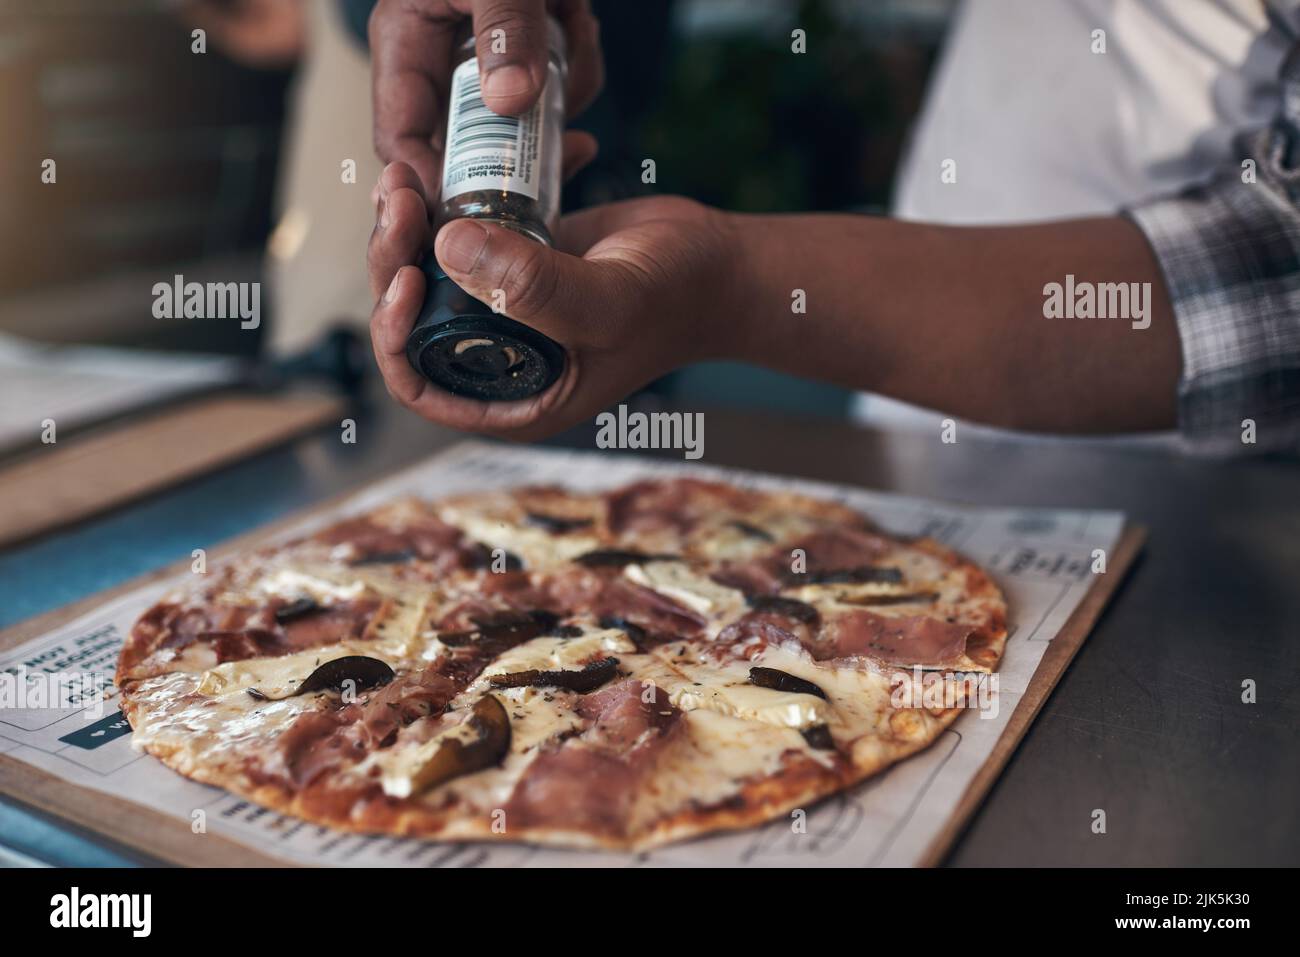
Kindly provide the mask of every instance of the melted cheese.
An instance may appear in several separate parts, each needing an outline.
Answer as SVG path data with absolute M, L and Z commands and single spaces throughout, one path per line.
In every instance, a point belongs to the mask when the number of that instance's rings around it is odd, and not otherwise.
M 140 682 L 131 694 L 137 704 L 133 722 L 132 747 L 141 750 L 160 747 L 174 754 L 177 769 L 187 774 L 192 769 L 231 760 L 240 761 L 252 753 L 260 754 L 268 774 L 285 773 L 279 752 L 265 744 L 302 714 L 316 708 L 316 698 L 310 695 L 290 697 L 280 701 L 258 702 L 238 688 L 216 697 L 194 693 L 201 679 L 199 675 L 179 672 Z
M 396 747 L 375 753 L 368 757 L 367 762 L 380 769 L 380 782 L 385 795 L 396 798 L 405 798 L 421 791 L 426 786 L 427 772 L 433 759 L 444 745 L 455 740 L 467 745 L 478 739 L 479 733 L 466 719 L 431 738 L 412 747 Z
M 371 623 L 368 640 L 357 645 L 371 650 L 360 652 L 389 660 L 412 664 L 431 661 L 442 652 L 443 646 L 437 641 L 435 632 L 423 628 L 429 606 L 434 598 L 426 588 L 419 592 L 408 592 L 403 596 L 396 597 L 389 603 L 383 617 Z
M 624 573 L 626 577 L 637 584 L 650 589 L 689 608 L 697 613 L 711 618 L 732 617 L 743 612 L 745 605 L 743 592 L 723 586 L 696 572 L 686 563 L 677 561 L 656 561 L 626 566 Z
M 859 599 L 899 595 L 925 589 L 905 583 L 872 582 L 870 583 L 826 583 L 805 585 L 795 590 L 791 596 L 801 601 L 819 607 L 844 602 L 848 605 L 853 605 L 855 599 Z
M 670 691 L 670 701 L 684 711 L 692 711 L 702 708 L 744 720 L 751 720 L 779 726 L 801 729 L 828 723 L 832 710 L 826 701 L 813 695 L 785 692 L 751 685 L 728 684 L 697 687 L 680 686 Z
M 716 560 L 741 561 L 767 554 L 776 543 L 798 539 L 820 527 L 812 519 L 793 511 L 752 513 L 743 516 L 743 521 L 766 532 L 770 539 L 753 535 L 734 523 L 737 516 L 725 513 L 719 515 L 691 536 L 694 552 L 705 559 Z
M 200 675 L 195 689 L 198 693 L 212 697 L 223 696 L 244 691 L 252 686 L 274 699 L 292 691 L 320 664 L 353 653 L 349 648 L 341 644 L 276 658 L 265 658 L 228 662 L 209 669 Z
M 350 574 L 340 575 L 337 570 L 332 574 L 316 572 L 308 572 L 293 568 L 280 568 L 259 580 L 253 588 L 256 594 L 294 599 L 309 597 L 323 604 L 333 604 L 358 598 L 366 591 L 366 582 Z
M 491 548 L 501 548 L 520 557 L 528 568 L 541 568 L 563 563 L 576 556 L 600 548 L 599 539 L 576 530 L 559 536 L 539 527 L 522 525 L 454 506 L 448 506 L 441 509 L 440 518 L 461 529 L 471 538 Z
M 425 799 L 437 803 L 451 793 L 486 811 L 503 805 L 541 746 L 563 734 L 580 731 L 586 722 L 573 710 L 574 694 L 549 689 L 525 687 L 491 690 L 505 708 L 510 719 L 511 739 L 509 751 L 500 765 L 455 778 L 426 792 Z M 452 737 L 473 740 L 467 724 L 458 724 L 429 740 L 412 744 L 404 741 L 401 734 L 392 748 L 368 756 L 356 769 L 364 775 L 371 766 L 380 768 L 381 786 L 389 796 L 404 797 L 421 792 L 420 775 L 442 743 Z M 471 687 L 453 701 L 453 713 L 467 711 L 481 697 L 481 691 Z
M 874 670 L 825 666 L 818 663 L 803 651 L 786 647 L 768 646 L 752 663 L 773 668 L 815 683 L 826 695 L 834 710 L 827 722 L 833 732 L 842 732 L 847 736 L 856 736 L 876 727 L 891 709 L 889 676 L 885 673 Z
M 149 661 L 166 665 L 172 671 L 191 673 L 203 672 L 217 665 L 217 658 L 215 649 L 210 643 L 196 642 L 178 650 L 174 648 L 162 648 L 152 654 Z
M 667 663 L 667 669 L 653 678 L 668 694 L 673 704 L 687 712 L 706 710 L 729 717 L 800 730 L 830 722 L 834 716 L 834 708 L 830 703 L 814 695 L 779 691 L 750 684 L 748 680 L 750 662 L 735 662 L 723 666 L 676 659 Z
M 892 709 L 890 679 L 886 673 L 874 670 L 822 666 L 800 649 L 782 646 L 769 646 L 753 659 L 718 664 L 692 655 L 674 655 L 669 646 L 655 652 L 660 659 L 659 668 L 638 668 L 635 677 L 647 677 L 664 688 L 683 711 L 707 710 L 734 718 L 801 730 L 825 723 L 837 739 L 857 737 L 880 728 Z M 748 684 L 749 668 L 756 665 L 773 668 L 815 683 L 827 697 L 777 691 Z
M 757 662 L 738 661 L 721 664 L 700 661 L 697 657 L 676 655 L 670 647 L 664 647 L 647 661 L 638 660 L 634 676 L 640 680 L 651 681 L 665 691 L 673 704 L 685 712 L 707 711 L 735 719 L 800 730 L 822 724 L 832 724 L 836 718 L 834 704 L 814 695 L 779 691 L 750 684 L 748 680 L 749 668 Z M 770 666 L 788 670 L 780 664 Z
M 242 693 L 252 686 L 273 700 L 291 694 L 315 669 L 329 661 L 349 655 L 359 655 L 380 659 L 398 671 L 411 663 L 402 655 L 393 653 L 380 642 L 349 641 L 273 658 L 259 658 L 228 662 L 209 668 L 197 677 L 196 692 L 211 697 L 223 697 Z
M 709 710 L 697 710 L 684 715 L 685 732 L 664 755 L 649 786 L 639 796 L 636 812 L 637 819 L 649 822 L 687 806 L 707 806 L 723 802 L 732 797 L 745 781 L 779 772 L 783 755 L 791 750 L 809 750 L 798 730 L 730 717 Z

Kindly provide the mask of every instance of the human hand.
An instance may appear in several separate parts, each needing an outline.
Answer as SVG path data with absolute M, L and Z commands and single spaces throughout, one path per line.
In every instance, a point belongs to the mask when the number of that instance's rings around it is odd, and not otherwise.
M 306 13 L 300 0 L 238 0 L 234 4 L 217 0 L 183 0 L 176 12 L 190 25 L 204 29 L 213 45 L 235 61 L 259 69 L 281 69 L 291 66 L 301 58 L 306 46 Z
M 558 225 L 555 250 L 499 226 L 461 218 L 445 225 L 437 235 L 433 252 L 451 279 L 482 302 L 504 301 L 503 313 L 551 337 L 566 347 L 567 363 L 559 379 L 543 393 L 517 402 L 484 402 L 448 394 L 412 369 L 405 355 L 406 340 L 423 301 L 426 279 L 415 263 L 427 246 L 426 206 L 419 179 L 411 167 L 398 163 L 385 168 L 378 187 L 379 220 L 367 250 L 370 281 L 377 303 L 370 322 L 374 352 L 388 391 L 395 399 L 427 419 L 454 428 L 529 440 L 549 435 L 587 419 L 644 384 L 683 364 L 724 355 L 725 323 L 738 299 L 731 217 L 716 210 L 679 197 L 657 197 L 607 204 L 564 217 Z
M 519 114 L 531 107 L 541 93 L 547 73 L 546 0 L 380 0 L 369 19 L 376 152 L 386 162 L 400 161 L 414 168 L 424 186 L 424 195 L 435 200 L 439 186 L 446 120 L 443 110 L 453 69 L 457 32 L 467 19 L 472 21 L 485 106 L 500 114 Z M 587 0 L 551 0 L 550 10 L 564 28 L 567 46 L 566 110 L 572 117 L 592 102 L 602 85 L 604 73 L 599 43 L 599 27 Z M 504 30 L 504 51 L 493 52 L 492 33 Z M 588 160 L 595 143 L 581 143 Z M 566 154 L 573 146 L 566 135 Z

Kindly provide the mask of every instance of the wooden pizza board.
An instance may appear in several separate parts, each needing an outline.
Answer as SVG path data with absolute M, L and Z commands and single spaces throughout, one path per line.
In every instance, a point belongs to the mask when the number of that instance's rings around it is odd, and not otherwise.
M 223 394 L 199 399 L 99 428 L 35 450 L 0 471 L 0 500 L 11 505 L 0 513 L 0 548 L 78 521 L 261 451 L 329 422 L 339 420 L 345 404 L 340 397 L 320 394 L 260 395 Z
M 161 860 L 187 866 L 286 866 L 284 862 L 239 841 L 209 833 L 197 837 L 183 821 L 99 791 L 76 786 L 12 757 L 0 754 L 0 793 Z M 917 864 L 926 867 L 939 865 L 967 825 L 1136 559 L 1147 536 L 1143 526 L 1125 525 L 1105 575 L 1095 576 L 1091 587 L 1044 654 L 1026 690 L 994 748 L 966 790 L 941 831 Z M 0 652 L 47 633 L 113 599 L 151 583 L 183 573 L 190 566 L 187 558 L 144 576 L 0 631 Z M 221 560 L 248 550 L 305 519 L 328 512 L 364 491 L 354 490 L 234 538 L 211 552 L 210 560 Z

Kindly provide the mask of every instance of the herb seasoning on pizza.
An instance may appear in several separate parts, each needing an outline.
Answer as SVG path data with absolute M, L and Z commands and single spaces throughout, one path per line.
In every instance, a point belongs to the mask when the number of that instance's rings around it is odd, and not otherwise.
M 455 840 L 498 839 L 587 848 L 641 849 L 716 831 L 756 825 L 846 788 L 928 745 L 956 718 L 960 707 L 896 707 L 893 690 L 920 670 L 989 673 L 999 662 L 1006 638 L 1004 598 L 983 571 L 933 541 L 892 539 L 847 507 L 801 496 L 680 478 L 646 481 L 592 495 L 544 486 L 390 505 L 295 542 L 249 554 L 213 571 L 197 589 L 167 597 L 139 618 L 123 650 L 117 678 L 138 745 L 183 774 L 310 821 L 350 830 Z M 510 562 L 483 561 L 499 548 Z

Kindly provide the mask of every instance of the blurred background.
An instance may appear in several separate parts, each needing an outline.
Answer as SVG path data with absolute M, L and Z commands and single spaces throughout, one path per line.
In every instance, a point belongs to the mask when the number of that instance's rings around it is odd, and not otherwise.
M 363 252 L 374 214 L 368 194 L 379 172 L 370 141 L 369 68 L 364 38 L 370 0 L 0 0 L 0 225 L 0 332 L 30 340 L 249 356 L 299 351 L 339 323 L 364 329 L 370 307 Z M 597 0 L 608 72 L 606 91 L 578 122 L 601 140 L 601 157 L 565 189 L 569 210 L 654 189 L 741 211 L 886 210 L 901 153 L 955 0 L 637 0 Z M 761 370 L 718 364 L 682 370 L 651 387 L 680 402 L 744 405 L 835 415 L 848 410 L 848 393 Z M 180 273 L 187 281 L 262 282 L 262 324 L 257 330 L 220 320 L 178 322 L 154 317 L 152 287 Z M 790 55 L 790 31 L 797 25 L 816 38 L 817 55 Z M 641 160 L 656 160 L 658 183 L 640 183 Z M 47 159 L 55 159 L 54 183 L 42 182 Z M 202 30 L 207 52 L 195 53 L 195 30 Z M 343 174 L 355 162 L 355 182 Z

